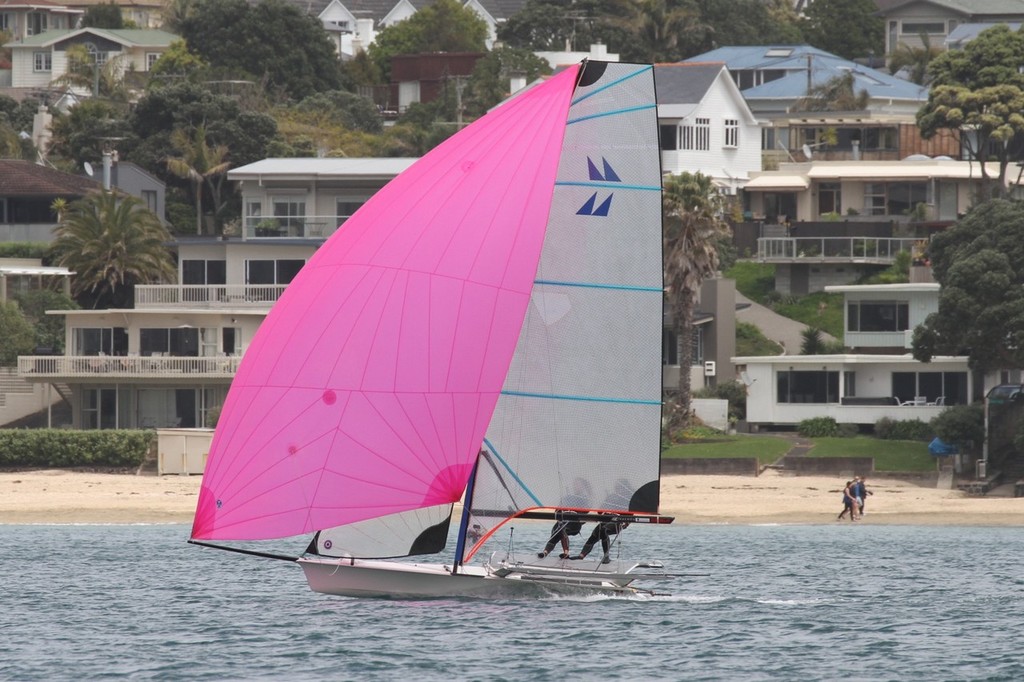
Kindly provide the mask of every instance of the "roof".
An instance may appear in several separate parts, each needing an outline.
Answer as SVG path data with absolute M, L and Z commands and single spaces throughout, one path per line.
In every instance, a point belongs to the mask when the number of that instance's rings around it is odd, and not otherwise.
M 15 197 L 83 196 L 92 191 L 100 189 L 101 185 L 92 179 L 68 173 L 27 161 L 12 159 L 0 159 L 0 196 Z
M 268 176 L 348 177 L 367 178 L 393 178 L 419 159 L 406 157 L 394 158 L 269 158 L 239 167 L 228 171 L 228 179 L 238 181 L 247 177 Z
M 1010 14 L 1019 14 L 1024 15 L 1024 0 L 898 0 L 894 2 L 879 2 L 879 14 L 886 16 L 890 15 L 896 10 L 915 4 L 925 4 L 943 8 L 948 11 L 968 17 L 998 16 Z
M 659 64 L 654 67 L 657 99 L 660 104 L 698 103 L 702 101 L 715 80 L 725 67 L 722 62 L 711 62 L 703 63 L 684 62 L 676 64 Z
M 861 181 L 876 180 L 880 181 L 941 179 L 962 180 L 981 180 L 981 171 L 978 163 L 974 162 L 946 159 L 926 159 L 920 160 L 886 161 L 818 161 L 802 163 L 782 163 L 777 171 L 765 171 L 754 177 L 742 188 L 746 191 L 798 191 L 809 188 L 811 180 L 848 180 Z M 998 178 L 998 163 L 988 163 L 989 177 Z
M 753 178 L 743 186 L 743 190 L 772 191 L 796 191 L 808 189 L 810 183 L 806 175 L 790 174 L 781 174 L 779 175 L 761 175 Z
M 26 276 L 69 276 L 75 273 L 65 267 L 37 266 L 6 266 L 0 265 L 0 275 L 9 276 L 21 275 Z
M 88 34 L 107 39 L 125 46 L 134 47 L 167 47 L 176 40 L 182 40 L 179 36 L 168 32 L 156 29 L 103 29 L 90 27 L 81 29 L 61 30 L 52 30 L 26 38 L 9 46 L 13 48 L 24 47 L 45 47 L 81 35 Z
M 5 11 L 15 9 L 21 9 L 33 11 L 38 11 L 43 10 L 55 13 L 62 13 L 81 14 L 84 10 L 77 9 L 73 9 L 63 4 L 55 3 L 44 0 L 36 0 L 27 2 L 12 0 L 0 0 L 0 10 Z
M 947 36 L 944 42 L 946 49 L 959 49 L 978 36 L 981 32 L 998 25 L 1007 25 L 1011 31 L 1017 32 L 1023 23 L 1019 22 L 981 22 L 979 23 L 965 23 L 957 25 Z
M 827 285 L 824 291 L 832 293 L 864 293 L 873 294 L 890 292 L 895 293 L 907 293 L 918 292 L 929 293 L 938 292 L 941 288 L 941 284 L 934 282 L 922 282 L 920 283 L 906 283 L 863 285 Z

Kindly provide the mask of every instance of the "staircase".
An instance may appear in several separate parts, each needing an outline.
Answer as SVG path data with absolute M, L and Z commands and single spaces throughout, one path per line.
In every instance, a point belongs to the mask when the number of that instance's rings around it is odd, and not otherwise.
M 46 384 L 28 382 L 19 377 L 15 368 L 7 367 L 0 367 L 0 427 L 15 428 L 39 428 L 47 426 Z M 71 423 L 70 410 L 71 388 L 66 384 L 51 384 L 56 391 L 50 393 L 55 426 L 59 424 Z

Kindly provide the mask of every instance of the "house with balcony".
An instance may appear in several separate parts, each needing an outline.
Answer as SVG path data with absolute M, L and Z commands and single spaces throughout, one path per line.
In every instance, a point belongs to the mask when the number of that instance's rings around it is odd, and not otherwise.
M 844 294 L 844 343 L 850 353 L 831 355 L 790 355 L 732 358 L 748 385 L 747 418 L 752 427 L 793 426 L 806 419 L 829 416 L 839 423 L 872 426 L 881 418 L 929 421 L 947 406 L 969 404 L 982 398 L 987 389 L 1001 382 L 999 375 L 982 376 L 970 370 L 966 356 L 934 357 L 930 363 L 921 363 L 910 355 L 912 330 L 938 309 L 939 284 L 931 283 L 826 287 L 827 291 Z
M 760 146 L 761 128 L 723 63 L 691 63 L 655 65 L 655 69 L 663 171 L 677 174 L 683 171 L 698 172 L 710 177 L 726 194 L 733 195 L 746 184 L 751 174 L 761 170 Z
M 56 3 L 45 0 L 26 1 L 14 0 L 0 0 L 0 31 L 8 31 L 11 35 L 11 40 L 15 42 L 53 30 L 67 30 L 75 27 L 84 12 L 80 8 L 75 8 L 64 3 Z
M 71 406 L 73 428 L 192 428 L 207 425 L 209 412 L 221 405 L 249 342 L 278 297 L 319 246 L 370 196 L 412 163 L 415 159 L 269 159 L 228 171 L 230 179 L 240 184 L 245 215 L 241 236 L 220 238 L 196 236 L 179 238 L 173 246 L 178 256 L 177 284 L 135 286 L 132 309 L 54 311 L 65 318 L 66 348 L 64 355 L 20 356 L 17 374 L 25 381 L 45 385 L 65 398 Z
M 951 134 L 941 133 L 929 140 L 922 139 L 916 123 L 916 113 L 928 100 L 927 88 L 807 45 L 724 46 L 690 58 L 691 62 L 719 61 L 725 64 L 754 116 L 763 123 L 761 145 L 764 168 L 774 168 L 780 163 L 812 160 L 898 160 L 914 154 L 960 156 L 960 145 Z M 851 78 L 854 93 L 866 93 L 867 103 L 863 110 L 852 111 L 812 111 L 805 101 L 812 89 L 843 77 Z
M 163 17 L 165 9 L 167 3 L 162 0 L 71 0 L 65 3 L 69 7 L 83 12 L 93 6 L 104 4 L 114 4 L 121 10 L 122 17 L 126 23 L 141 29 L 159 29 L 163 24 Z
M 948 159 L 911 158 L 901 161 L 813 161 L 806 163 L 782 164 L 778 170 L 757 173 L 743 189 L 746 221 L 735 226 L 736 242 L 742 252 L 749 251 L 762 262 L 776 264 L 776 291 L 800 295 L 822 290 L 828 284 L 848 284 L 864 273 L 890 266 L 900 252 L 910 252 L 935 231 L 944 229 L 969 209 L 983 184 L 978 163 Z M 987 170 L 993 178 L 998 176 L 998 164 L 990 163 Z

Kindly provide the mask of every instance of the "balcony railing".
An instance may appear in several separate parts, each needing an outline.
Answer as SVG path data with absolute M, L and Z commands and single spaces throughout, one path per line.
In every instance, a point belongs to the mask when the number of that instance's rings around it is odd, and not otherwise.
M 331 235 L 349 216 L 329 216 L 304 215 L 300 216 L 275 217 L 251 216 L 243 218 L 243 234 L 245 239 L 256 238 L 292 238 L 325 239 Z
M 277 300 L 284 290 L 286 285 L 136 285 L 134 289 L 135 308 L 225 308 L 248 307 L 269 309 Z
M 775 262 L 824 261 L 847 262 L 868 262 L 884 264 L 891 264 L 900 252 L 912 252 L 914 245 L 921 240 L 914 238 L 801 237 L 758 238 L 758 259 L 762 261 Z
M 238 356 L 184 357 L 146 356 L 18 356 L 18 375 L 26 380 L 51 379 L 65 380 L 74 378 L 117 379 L 148 379 L 167 378 L 184 380 L 230 378 L 234 376 L 242 359 Z

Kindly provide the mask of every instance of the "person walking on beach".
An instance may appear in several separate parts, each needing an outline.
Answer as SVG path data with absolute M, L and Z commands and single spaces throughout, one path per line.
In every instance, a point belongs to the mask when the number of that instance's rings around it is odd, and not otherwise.
M 856 520 L 856 512 L 854 492 L 853 488 L 856 478 L 846 482 L 843 491 L 843 503 L 844 507 L 841 513 L 838 515 L 837 520 L 842 520 L 847 513 L 849 513 L 851 522 Z
M 864 477 L 856 477 L 856 488 L 855 490 L 860 518 L 864 516 L 864 509 L 867 495 L 873 495 L 873 492 L 867 489 Z

